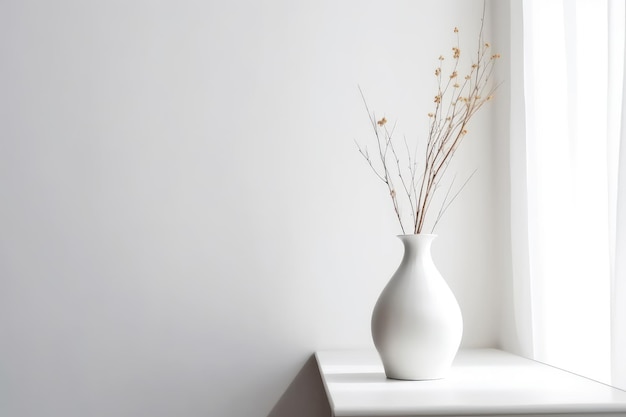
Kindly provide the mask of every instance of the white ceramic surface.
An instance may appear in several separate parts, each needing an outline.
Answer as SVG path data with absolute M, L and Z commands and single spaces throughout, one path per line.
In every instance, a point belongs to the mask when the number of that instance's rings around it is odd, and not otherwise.
M 442 417 L 477 416 L 506 417 L 626 417 L 626 392 L 563 370 L 496 349 L 461 349 L 457 355 L 447 378 L 433 381 L 396 381 L 385 378 L 382 365 L 376 352 L 372 350 L 333 350 L 316 352 L 316 358 L 333 416 L 343 417 L 399 416 Z
M 371 326 L 373 340 L 384 366 L 387 378 L 407 380 L 422 380 L 439 379 L 445 377 L 459 348 L 463 329 L 461 311 L 454 295 L 434 264 L 431 255 L 431 244 L 437 235 L 423 234 L 398 236 L 404 245 L 404 256 L 398 268 L 380 295 L 373 312 Z

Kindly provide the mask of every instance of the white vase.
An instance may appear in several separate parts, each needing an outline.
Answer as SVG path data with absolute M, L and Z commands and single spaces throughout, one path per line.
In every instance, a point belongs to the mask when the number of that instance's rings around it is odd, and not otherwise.
M 433 262 L 431 254 L 431 245 L 436 235 L 426 234 L 398 235 L 404 245 L 404 256 L 398 268 L 380 295 L 373 312 L 371 326 L 373 340 L 383 363 L 386 376 L 393 379 L 412 380 L 422 380 L 439 379 L 445 377 L 459 348 L 463 329 L 463 323 L 460 309 L 457 300 Z

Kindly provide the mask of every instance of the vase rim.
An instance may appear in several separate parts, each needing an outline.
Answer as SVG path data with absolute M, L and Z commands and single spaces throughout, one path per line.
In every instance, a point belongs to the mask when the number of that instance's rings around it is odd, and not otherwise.
M 419 233 L 417 234 L 403 234 L 397 236 L 403 244 L 407 244 L 411 242 L 422 242 L 424 243 L 429 242 L 434 242 L 438 235 L 432 234 Z

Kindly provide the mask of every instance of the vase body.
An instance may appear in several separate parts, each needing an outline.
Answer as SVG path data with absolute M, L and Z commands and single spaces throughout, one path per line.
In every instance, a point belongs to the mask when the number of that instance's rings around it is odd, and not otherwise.
M 382 292 L 373 310 L 371 326 L 373 340 L 384 366 L 386 376 L 393 379 L 412 380 L 427 380 L 444 378 L 458 350 L 462 336 L 463 324 L 461 313 L 457 300 L 433 262 L 431 255 L 431 244 L 437 235 L 421 234 L 399 236 L 404 246 L 404 255 L 398 268 Z

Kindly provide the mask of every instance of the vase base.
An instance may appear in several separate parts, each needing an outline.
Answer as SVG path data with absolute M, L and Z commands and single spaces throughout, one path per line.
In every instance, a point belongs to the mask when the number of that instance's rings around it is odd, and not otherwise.
M 445 379 L 445 376 L 414 376 L 416 377 L 410 376 L 395 376 L 387 375 L 386 373 L 386 378 L 391 380 L 404 381 L 429 381 Z

